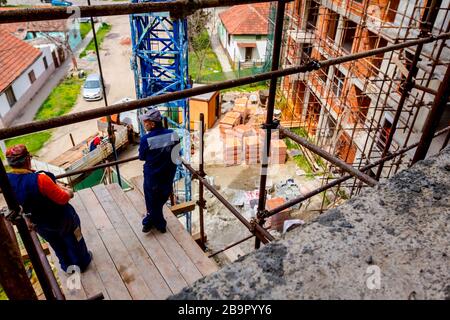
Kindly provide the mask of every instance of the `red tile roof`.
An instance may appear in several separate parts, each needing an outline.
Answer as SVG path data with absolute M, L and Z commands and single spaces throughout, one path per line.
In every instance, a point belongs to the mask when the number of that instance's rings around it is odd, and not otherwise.
M 264 3 L 247 4 L 234 6 L 219 14 L 219 16 L 228 33 L 234 35 L 268 35 L 268 20 L 270 7 L 270 3 L 266 2 Z
M 1 30 L 0 31 L 0 92 L 2 92 L 34 62 L 41 54 L 40 50 L 21 40 L 12 35 L 8 32 Z
M 66 30 L 66 24 L 67 20 L 61 19 L 57 20 L 41 21 L 23 22 L 0 24 L 0 30 L 3 30 L 13 34 L 17 37 L 23 39 L 26 35 L 26 31 L 57 32 L 62 32 Z M 15 9 L 16 8 L 10 7 L 0 8 L 0 12 L 3 11 Z

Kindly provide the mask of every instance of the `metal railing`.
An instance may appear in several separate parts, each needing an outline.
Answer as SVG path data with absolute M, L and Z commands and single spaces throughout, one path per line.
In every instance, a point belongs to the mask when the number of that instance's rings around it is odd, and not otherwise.
M 270 81 L 267 115 L 263 128 L 266 132 L 263 151 L 258 207 L 256 218 L 249 221 L 206 180 L 203 161 L 203 148 L 204 118 L 200 117 L 201 129 L 201 161 L 199 170 L 194 169 L 190 163 L 182 162 L 199 182 L 200 188 L 199 198 L 201 238 L 203 248 L 205 240 L 203 217 L 203 211 L 205 207 L 204 188 L 209 190 L 253 235 L 225 248 L 231 247 L 256 235 L 255 247 L 259 248 L 260 242 L 267 243 L 275 239 L 263 226 L 266 218 L 354 177 L 371 186 L 377 185 L 378 181 L 366 174 L 367 170 L 382 164 L 418 146 L 421 151 L 416 153 L 415 161 L 423 159 L 435 134 L 436 126 L 427 125 L 423 134 L 427 137 L 419 142 L 389 155 L 387 147 L 381 159 L 358 170 L 279 125 L 273 118 L 277 80 L 281 77 L 294 74 L 303 73 L 391 51 L 425 44 L 450 38 L 450 33 L 444 33 L 437 36 L 428 35 L 416 40 L 408 41 L 368 51 L 322 61 L 314 61 L 279 71 L 279 63 L 285 6 L 288 0 L 279 0 L 277 4 L 271 71 L 252 76 L 160 95 L 112 105 L 107 108 L 99 108 L 26 124 L 0 129 L 0 140 L 25 134 L 75 123 L 140 108 L 186 98 L 201 94 L 268 80 Z M 348 174 L 326 185 L 303 196 L 291 200 L 279 207 L 269 211 L 265 208 L 267 172 L 272 129 L 278 129 L 288 137 L 347 172 Z M 4 166 L 0 163 L 0 185 L 8 207 L 5 214 L 17 225 L 22 238 L 47 299 L 65 299 L 58 285 L 46 259 L 42 258 L 42 249 L 27 226 L 27 221 L 10 185 Z M 199 9 L 230 5 L 264 2 L 269 1 L 235 0 L 199 0 L 195 1 L 177 0 L 172 2 L 151 2 L 135 4 L 119 4 L 79 7 L 81 17 L 91 17 L 169 11 L 173 17 L 185 16 Z M 66 8 L 34 8 L 4 11 L 0 13 L 0 23 L 7 23 L 25 21 L 48 20 L 70 18 Z M 435 98 L 434 112 L 430 113 L 426 124 L 434 124 L 440 118 L 441 110 L 445 107 L 450 89 L 450 81 L 442 82 Z M 61 178 L 136 160 L 137 156 L 122 160 L 111 162 L 57 176 Z M 17 280 L 17 285 L 23 282 L 22 272 L 18 267 L 16 275 L 9 270 L 9 276 Z M 0 229 L 0 242 L 8 244 L 11 236 Z M 11 290 L 7 293 L 11 299 L 24 297 Z M 2 263 L 17 262 L 17 256 L 10 254 L 11 261 L 0 261 Z M 450 126 L 438 133 L 450 132 Z M 37 298 L 31 294 L 26 298 L 33 299 Z M 1 250 L 11 251 L 10 247 Z M 446 80 L 450 70 L 447 69 Z

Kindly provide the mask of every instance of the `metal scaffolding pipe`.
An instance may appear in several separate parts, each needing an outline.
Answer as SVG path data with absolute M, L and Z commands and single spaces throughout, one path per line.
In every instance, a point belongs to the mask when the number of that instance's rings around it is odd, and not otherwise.
M 55 176 L 57 180 L 58 179 L 59 179 L 75 175 L 87 173 L 95 170 L 112 166 L 124 163 L 131 161 L 138 160 L 139 158 L 138 156 L 134 156 L 129 158 L 124 159 L 101 164 L 90 167 L 83 169 L 67 172 L 63 174 Z
M 379 182 L 374 179 L 348 164 L 344 161 L 336 157 L 317 146 L 311 143 L 305 139 L 293 133 L 289 130 L 279 125 L 280 132 L 296 142 L 300 144 L 304 147 L 308 149 L 345 171 L 356 177 L 370 186 L 375 186 Z
M 406 101 L 414 84 L 414 78 L 417 74 L 418 70 L 417 66 L 420 60 L 420 56 L 424 45 L 422 42 L 416 48 L 407 77 L 403 83 L 404 85 L 402 93 L 391 126 L 381 157 L 385 157 L 389 152 L 397 127 L 399 121 Z M 432 0 L 430 7 L 425 7 L 422 20 L 419 27 L 420 29 L 420 37 L 423 37 L 431 31 L 432 27 L 431 20 L 432 22 L 439 9 L 438 3 L 441 0 Z M 379 180 L 383 170 L 383 166 L 381 164 L 377 170 L 375 178 Z
M 26 8 L 4 11 L 0 12 L 0 24 L 4 23 L 23 22 L 62 19 L 68 19 L 72 17 L 74 13 L 79 12 L 79 17 L 95 17 L 121 15 L 138 14 L 156 12 L 170 12 L 175 16 L 182 16 L 190 14 L 197 10 L 204 8 L 209 8 L 227 6 L 231 6 L 243 4 L 269 2 L 268 0 L 174 0 L 176 1 L 158 2 L 128 3 L 116 4 L 109 4 L 88 6 L 53 7 L 31 8 Z
M 416 162 L 425 158 L 431 144 L 435 131 L 438 126 L 446 107 L 447 107 L 449 96 L 450 98 L 450 66 L 448 66 L 443 80 L 440 84 L 439 88 L 423 129 L 420 141 L 412 160 L 412 164 L 416 163 Z
M 43 252 L 42 247 L 35 234 L 33 235 L 30 231 L 27 223 L 25 219 L 22 215 L 22 210 L 13 190 L 2 162 L 0 160 L 0 186 L 4 196 L 5 200 L 14 220 L 23 243 L 29 256 L 37 276 L 42 289 L 48 301 L 49 300 L 64 300 L 64 296 L 58 284 L 48 261 Z
M 450 32 L 435 36 L 415 40 L 371 50 L 337 58 L 330 59 L 314 63 L 310 63 L 290 68 L 258 74 L 251 76 L 222 82 L 159 95 L 127 102 L 111 105 L 107 108 L 98 108 L 53 118 L 0 129 L 0 140 L 35 132 L 89 120 L 136 109 L 164 103 L 174 100 L 183 99 L 198 95 L 258 82 L 298 73 L 302 73 L 312 71 L 317 69 L 379 54 L 390 51 L 450 38 Z
M 0 284 L 4 290 L 9 300 L 37 300 L 37 297 L 26 271 L 23 262 L 20 252 L 14 239 L 11 238 L 7 225 L 9 222 L 5 219 L 4 215 L 0 212 L 0 241 L 1 245 L 0 256 Z
M 279 206 L 265 213 L 264 217 L 269 217 L 273 215 L 291 207 L 320 193 L 340 184 L 352 178 L 354 176 L 349 174 L 337 179 L 332 182 L 327 184 L 304 195 L 294 198 Z M 363 172 L 373 168 L 402 154 L 418 146 L 420 142 L 418 142 L 406 147 L 401 149 L 385 157 L 378 160 L 371 164 L 364 166 L 359 170 Z M 450 126 L 437 132 L 434 136 L 434 138 L 446 132 L 450 133 Z
M 200 234 L 200 240 L 203 251 L 206 247 L 205 243 L 206 243 L 204 228 L 204 209 L 206 209 L 206 202 L 204 198 L 204 186 L 202 182 L 199 183 L 199 198 L 198 202 L 199 212 Z M 203 179 L 206 175 L 204 171 L 204 133 L 205 127 L 204 114 L 200 112 L 200 124 L 199 122 L 200 127 L 199 131 L 200 139 L 200 145 L 199 149 L 200 153 L 199 166 L 199 174 Z
M 260 226 L 264 225 L 264 219 L 261 218 L 262 214 L 265 210 L 266 200 L 266 186 L 267 180 L 268 160 L 270 151 L 271 135 L 271 130 L 276 128 L 277 125 L 274 125 L 273 117 L 275 104 L 276 92 L 278 78 L 271 78 L 269 86 L 269 94 L 267 102 L 267 106 L 266 121 L 263 127 L 266 133 L 262 150 L 263 152 L 261 162 L 260 182 L 259 191 L 259 195 L 257 211 L 257 219 Z M 285 12 L 285 1 L 280 1 L 277 5 L 275 21 L 274 39 L 272 51 L 272 60 L 271 71 L 276 71 L 279 67 L 280 53 L 282 41 L 284 16 Z M 256 238 L 255 243 L 255 247 L 257 250 L 260 246 L 260 242 L 259 238 Z
M 194 169 L 191 165 L 187 163 L 183 159 L 183 165 L 195 176 L 196 176 L 200 183 L 203 183 L 206 188 L 234 215 L 238 218 L 238 220 L 242 222 L 246 228 L 255 233 L 255 235 L 261 239 L 264 243 L 268 243 L 270 241 L 274 240 L 274 237 L 263 228 L 257 224 L 253 225 L 246 219 L 240 213 L 237 209 L 216 190 L 213 186 L 208 183 L 206 179 L 200 176 L 199 172 Z

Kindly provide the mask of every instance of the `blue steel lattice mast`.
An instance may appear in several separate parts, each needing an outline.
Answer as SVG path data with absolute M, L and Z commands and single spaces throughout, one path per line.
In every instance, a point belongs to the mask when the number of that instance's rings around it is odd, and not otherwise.
M 153 13 L 136 14 L 130 15 L 132 46 L 131 66 L 134 72 L 136 94 L 137 98 L 144 98 L 185 89 L 189 87 L 187 22 L 186 18 L 174 20 L 170 16 L 169 12 L 157 12 Z M 181 138 L 183 158 L 189 161 L 190 157 L 189 109 L 187 99 L 183 99 L 158 106 L 160 110 L 167 118 L 170 126 L 175 129 Z M 174 193 L 179 197 L 184 193 L 184 200 L 187 201 L 191 200 L 191 175 L 181 164 L 177 170 L 176 181 L 184 179 L 184 192 L 174 189 Z M 151 2 L 163 2 L 167 0 L 131 0 L 132 3 Z M 186 227 L 191 232 L 191 223 L 190 214 L 186 214 Z M 142 126 L 140 134 L 144 133 Z

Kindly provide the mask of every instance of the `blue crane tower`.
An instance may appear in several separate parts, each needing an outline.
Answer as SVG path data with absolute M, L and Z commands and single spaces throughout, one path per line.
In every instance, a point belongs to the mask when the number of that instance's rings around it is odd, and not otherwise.
M 130 15 L 132 50 L 131 67 L 134 71 L 136 95 L 138 99 L 186 89 L 190 87 L 188 68 L 188 49 L 187 22 L 186 18 L 176 20 L 171 18 L 169 12 L 156 12 L 154 13 L 134 14 Z M 184 159 L 190 161 L 190 128 L 189 109 L 187 99 L 183 99 L 156 106 L 168 120 L 168 125 L 177 132 L 181 139 L 181 151 Z M 180 164 L 174 182 L 174 193 L 177 198 L 186 201 L 191 201 L 191 174 Z M 164 2 L 168 0 L 131 0 L 132 3 L 153 2 Z M 189 212 L 186 216 L 186 227 L 191 233 L 191 216 Z M 178 188 L 181 183 L 184 179 L 184 187 Z M 142 126 L 140 130 L 142 136 L 144 132 Z M 137 112 L 144 112 L 144 109 Z

